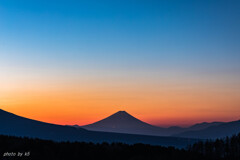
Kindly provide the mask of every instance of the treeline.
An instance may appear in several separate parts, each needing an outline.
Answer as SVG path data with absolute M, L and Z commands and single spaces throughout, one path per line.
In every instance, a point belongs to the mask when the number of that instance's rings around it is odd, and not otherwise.
M 215 141 L 211 140 L 204 141 L 200 141 L 188 147 L 188 151 L 189 151 L 200 154 L 205 156 L 206 159 L 217 160 L 222 160 L 220 159 L 227 160 L 240 160 L 240 132 L 238 135 L 234 135 L 230 137 L 227 137 L 223 139 L 216 139 Z
M 83 160 L 145 160 L 177 160 L 181 159 L 188 160 L 201 160 L 201 155 L 178 149 L 172 147 L 150 146 L 152 145 L 139 144 L 129 145 L 121 143 L 114 143 L 110 144 L 106 143 L 97 144 L 80 142 L 55 142 L 46 140 L 23 138 L 4 136 L 0 136 L 0 153 L 1 155 L 0 159 L 14 159 L 45 160 L 76 160 L 74 159 Z M 30 152 L 30 156 L 22 156 L 21 158 L 16 156 L 2 156 L 7 152 L 12 153 L 21 152 Z
M 25 160 L 23 159 L 36 160 L 76 160 L 74 159 L 83 160 L 97 160 L 101 159 L 108 160 L 209 160 L 239 160 L 240 152 L 240 134 L 237 136 L 233 136 L 229 138 L 223 139 L 218 139 L 215 141 L 211 141 L 199 142 L 193 145 L 188 147 L 188 149 L 179 149 L 172 147 L 150 146 L 152 145 L 139 144 L 129 145 L 121 143 L 114 143 L 110 144 L 106 143 L 98 144 L 79 142 L 57 142 L 45 140 L 36 139 L 32 139 L 24 137 L 23 138 L 8 136 L 0 136 L 0 159 L 7 160 L 18 159 Z M 18 152 L 23 153 L 21 157 L 17 156 Z M 10 155 L 13 153 L 17 154 L 14 156 Z

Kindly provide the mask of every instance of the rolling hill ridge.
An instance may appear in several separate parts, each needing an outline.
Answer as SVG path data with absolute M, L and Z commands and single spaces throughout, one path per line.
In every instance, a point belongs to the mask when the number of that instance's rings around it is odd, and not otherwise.
M 181 148 L 193 143 L 197 141 L 196 139 L 183 138 L 169 137 L 151 136 L 143 135 L 125 134 L 119 133 L 113 133 L 93 131 L 89 131 L 85 129 L 81 128 L 74 128 L 76 127 L 58 125 L 47 123 L 42 122 L 26 118 L 10 113 L 0 109 L 0 135 L 5 135 L 35 138 L 58 141 L 71 141 L 86 142 L 101 143 L 106 142 L 110 143 L 115 142 L 119 142 L 129 144 L 141 143 L 146 144 L 168 146 L 173 146 Z

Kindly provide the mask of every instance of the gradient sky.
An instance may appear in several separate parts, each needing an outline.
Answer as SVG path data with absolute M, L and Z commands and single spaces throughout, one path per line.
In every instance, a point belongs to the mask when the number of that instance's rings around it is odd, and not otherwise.
M 30 118 L 58 124 L 77 124 L 81 125 L 91 123 L 106 117 L 120 110 L 124 110 L 146 122 L 156 125 L 164 126 L 177 125 L 188 125 L 199 122 L 208 121 L 228 121 L 240 119 L 240 1 L 236 0 L 137 0 L 86 0 L 82 1 L 64 0 L 0 0 L 0 108 Z

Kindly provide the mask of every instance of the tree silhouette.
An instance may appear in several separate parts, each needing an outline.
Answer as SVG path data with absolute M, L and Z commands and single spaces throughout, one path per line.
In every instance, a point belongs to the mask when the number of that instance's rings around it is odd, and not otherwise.
M 103 143 L 99 144 L 80 142 L 56 142 L 47 140 L 33 139 L 25 137 L 17 137 L 0 135 L 0 159 L 6 160 L 17 159 L 28 159 L 41 160 L 56 159 L 61 160 L 72 159 L 95 160 L 101 159 L 108 160 L 160 160 L 182 160 L 180 159 L 189 160 L 240 160 L 240 134 L 231 136 L 221 139 L 201 141 L 187 147 L 187 149 L 179 149 L 172 147 L 153 146 L 144 144 L 138 144 L 130 145 L 122 143 Z M 30 153 L 30 156 L 22 156 L 21 158 L 16 156 L 4 156 L 7 152 L 12 153 L 19 153 L 17 152 L 26 153 Z

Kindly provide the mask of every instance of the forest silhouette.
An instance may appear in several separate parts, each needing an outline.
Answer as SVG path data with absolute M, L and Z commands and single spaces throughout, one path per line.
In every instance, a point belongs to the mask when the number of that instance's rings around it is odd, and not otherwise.
M 54 141 L 29 138 L 25 137 L 18 137 L 2 135 L 0 137 L 0 149 L 1 159 L 5 160 L 12 159 L 17 159 L 50 160 L 56 159 L 61 160 L 72 159 L 95 160 L 101 159 L 108 160 L 160 160 L 158 159 L 165 160 L 215 160 L 240 160 L 240 133 L 237 135 L 235 135 L 221 139 L 201 141 L 189 146 L 185 149 L 179 149 L 172 147 L 152 146 L 154 145 L 138 144 L 131 145 L 120 143 L 103 143 L 99 144 L 80 142 L 54 142 Z M 8 155 L 5 153 L 18 153 L 16 152 L 29 153 L 31 154 L 27 156 L 18 157 L 17 155 L 13 156 Z

